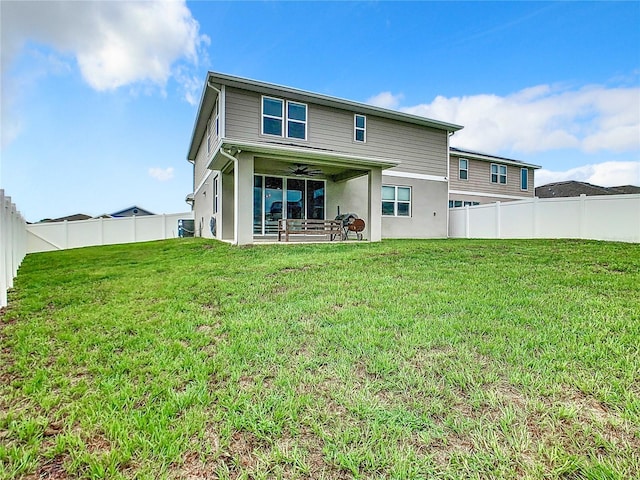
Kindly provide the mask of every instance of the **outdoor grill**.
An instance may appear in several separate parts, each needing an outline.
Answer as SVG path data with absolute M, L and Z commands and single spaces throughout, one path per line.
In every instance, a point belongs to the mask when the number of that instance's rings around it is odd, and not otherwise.
M 364 220 L 358 218 L 357 214 L 353 213 L 345 213 L 343 214 L 338 214 L 335 218 L 336 221 L 340 221 L 342 225 L 343 230 L 342 239 L 344 240 L 348 239 L 349 232 L 354 232 L 358 240 L 362 240 L 362 232 L 365 228 L 365 224 Z

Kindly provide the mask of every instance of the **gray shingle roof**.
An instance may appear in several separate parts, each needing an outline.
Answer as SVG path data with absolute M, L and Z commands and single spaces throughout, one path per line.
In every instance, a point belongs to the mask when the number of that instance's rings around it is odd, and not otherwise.
M 560 182 L 551 183 L 535 188 L 535 195 L 540 198 L 576 197 L 584 194 L 588 196 L 603 195 L 614 195 L 640 193 L 640 187 L 631 185 L 612 187 L 603 187 L 585 182 L 575 181 L 564 181 Z

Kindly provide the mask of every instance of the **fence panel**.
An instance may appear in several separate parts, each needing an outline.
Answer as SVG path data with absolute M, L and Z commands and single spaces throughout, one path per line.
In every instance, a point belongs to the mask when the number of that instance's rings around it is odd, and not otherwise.
M 186 213 L 117 218 L 102 218 L 68 222 L 46 223 L 27 225 L 27 253 L 32 253 L 90 246 L 139 242 L 174 238 L 178 236 L 178 219 L 193 219 L 192 211 Z
M 627 195 L 597 196 L 588 197 L 584 195 L 578 197 L 526 200 L 449 209 L 449 236 L 453 238 L 568 238 L 618 241 L 640 243 L 640 194 Z
M 11 197 L 5 196 L 4 190 L 0 189 L 0 308 L 7 306 L 7 290 L 13 287 L 13 280 L 23 259 L 26 254 L 26 221 L 17 209 L 16 205 L 12 203 Z

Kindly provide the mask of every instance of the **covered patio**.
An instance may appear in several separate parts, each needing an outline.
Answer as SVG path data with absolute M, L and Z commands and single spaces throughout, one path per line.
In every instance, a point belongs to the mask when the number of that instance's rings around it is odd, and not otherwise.
M 399 165 L 397 161 L 354 156 L 322 149 L 308 148 L 290 145 L 241 142 L 222 142 L 207 168 L 221 172 L 220 205 L 215 219 L 220 230 L 217 238 L 239 245 L 277 241 L 278 223 L 280 219 L 319 220 L 332 220 L 340 213 L 352 212 L 364 220 L 366 226 L 363 237 L 371 241 L 381 240 L 382 222 L 381 202 L 382 170 Z M 320 235 L 313 235 L 308 238 L 296 238 L 296 241 L 309 241 Z

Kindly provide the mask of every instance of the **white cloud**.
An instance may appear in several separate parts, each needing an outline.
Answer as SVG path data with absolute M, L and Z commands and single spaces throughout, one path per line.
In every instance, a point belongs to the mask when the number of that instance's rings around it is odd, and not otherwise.
M 148 82 L 163 87 L 171 75 L 172 63 L 182 59 L 197 65 L 200 45 L 209 41 L 207 37 L 199 34 L 199 24 L 192 16 L 184 1 L 98 2 L 55 1 L 31 1 L 27 2 L 3 2 L 2 9 L 3 48 L 2 53 L 2 66 L 3 72 L 28 41 L 48 46 L 62 54 L 70 54 L 75 58 L 85 81 L 97 91 L 110 90 L 136 82 Z
M 601 86 L 590 86 L 575 90 L 547 85 L 538 85 L 504 96 L 489 94 L 449 98 L 438 95 L 431 103 L 399 108 L 405 112 L 462 125 L 466 127 L 452 137 L 452 146 L 492 152 L 507 151 L 530 153 L 565 148 L 575 148 L 587 153 L 602 151 L 625 152 L 640 149 L 640 88 L 608 88 Z M 396 108 L 400 97 L 389 92 L 384 92 L 372 99 L 388 100 L 387 105 Z
M 550 183 L 571 180 L 581 181 L 607 187 L 613 186 L 630 185 L 640 186 L 640 162 L 627 161 L 612 161 L 595 164 L 582 166 L 565 171 L 554 171 L 543 169 L 537 170 L 535 174 L 536 186 L 543 185 Z
M 170 180 L 174 177 L 174 167 L 169 167 L 165 169 L 156 167 L 152 167 L 154 168 L 149 168 L 148 173 L 151 177 L 158 181 L 163 182 Z
M 395 95 L 387 91 L 388 92 L 383 92 L 368 99 L 366 102 L 371 105 L 383 108 L 392 109 L 396 109 L 400 105 L 400 101 L 404 98 L 403 94 L 399 94 Z

